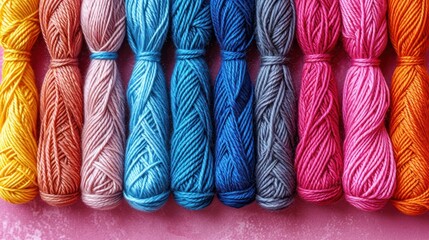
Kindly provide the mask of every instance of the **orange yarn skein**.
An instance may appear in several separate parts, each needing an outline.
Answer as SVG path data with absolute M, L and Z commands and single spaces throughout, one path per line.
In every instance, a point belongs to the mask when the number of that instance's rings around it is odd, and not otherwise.
M 2 0 L 0 8 L 0 43 L 4 50 L 4 59 L 2 75 L 2 82 L 0 86 L 0 197 L 9 202 L 19 204 L 29 202 L 37 196 L 38 190 L 36 179 L 36 162 L 37 150 L 36 133 L 38 98 L 34 73 L 30 63 L 30 52 L 40 33 L 38 17 L 39 0 Z
M 38 157 L 38 180 L 40 188 L 41 198 L 49 204 L 56 206 L 64 206 L 72 204 L 77 201 L 80 196 L 79 190 L 80 182 L 81 152 L 81 133 L 83 122 L 83 102 L 81 76 L 78 66 L 77 58 L 81 48 L 83 37 L 80 27 L 81 0 L 42 0 L 40 6 L 40 19 L 42 32 L 50 54 L 52 58 L 50 68 L 47 73 L 41 90 L 41 127 Z
M 429 42 L 429 0 L 389 0 L 389 20 L 391 40 L 398 55 L 398 65 L 394 73 L 392 81 L 392 113 L 390 123 L 390 132 L 397 164 L 397 187 L 393 199 L 394 206 L 403 213 L 410 215 L 417 215 L 426 212 L 429 207 L 429 108 L 429 76 L 425 64 L 424 56 Z

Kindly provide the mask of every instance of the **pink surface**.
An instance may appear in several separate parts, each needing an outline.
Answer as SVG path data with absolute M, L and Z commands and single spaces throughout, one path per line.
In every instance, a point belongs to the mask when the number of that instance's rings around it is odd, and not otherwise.
M 255 203 L 241 209 L 233 209 L 224 206 L 216 199 L 211 206 L 202 211 L 194 212 L 183 209 L 171 199 L 166 206 L 156 213 L 139 212 L 129 207 L 124 201 L 118 209 L 105 212 L 92 210 L 79 203 L 71 207 L 61 208 L 49 207 L 38 198 L 27 205 L 12 205 L 0 200 L 0 238 L 5 239 L 171 239 L 275 239 L 283 238 L 296 239 L 429 239 L 429 215 L 411 217 L 400 214 L 389 204 L 383 211 L 372 213 L 361 212 L 352 207 L 342 199 L 339 203 L 323 207 L 306 203 L 299 199 L 288 209 L 278 212 L 270 212 L 262 209 Z M 42 40 L 40 38 L 33 53 L 33 62 L 39 87 L 47 69 L 49 56 Z M 339 90 L 342 88 L 345 73 L 349 65 L 349 60 L 339 44 L 336 51 L 334 61 L 334 69 L 337 74 Z M 132 70 L 133 58 L 128 46 L 124 46 L 120 52 L 120 66 L 124 79 L 128 79 Z M 381 58 L 383 72 L 389 81 L 395 64 L 395 55 L 390 45 Z M 300 74 L 302 63 L 302 55 L 295 43 L 291 66 L 298 93 Z M 170 77 L 174 63 L 174 48 L 169 40 L 163 52 L 163 65 Z M 213 79 L 219 66 L 218 48 L 214 43 L 208 53 Z M 259 61 L 256 49 L 254 45 L 248 55 L 253 80 L 257 74 Z M 81 59 L 88 59 L 88 53 L 85 47 Z M 87 61 L 82 66 L 82 71 L 86 71 Z

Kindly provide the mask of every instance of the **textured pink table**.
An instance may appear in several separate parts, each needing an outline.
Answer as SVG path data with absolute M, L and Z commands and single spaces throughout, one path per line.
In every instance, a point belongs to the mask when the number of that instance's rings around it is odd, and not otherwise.
M 235 239 L 350 239 L 429 239 L 429 214 L 417 217 L 410 217 L 400 214 L 389 204 L 383 211 L 372 213 L 358 211 L 342 200 L 336 204 L 323 207 L 305 203 L 299 199 L 288 209 L 280 212 L 270 212 L 262 209 L 255 203 L 241 209 L 234 209 L 223 206 L 216 198 L 211 206 L 202 211 L 194 212 L 183 209 L 171 199 L 166 206 L 156 213 L 139 212 L 129 207 L 125 202 L 117 209 L 106 212 L 92 210 L 79 203 L 73 206 L 64 208 L 49 207 L 38 198 L 29 204 L 18 206 L 12 205 L 0 200 L 0 238 L 5 239 Z M 39 88 L 48 65 L 48 54 L 43 42 L 40 38 L 35 48 L 33 61 Z M 334 60 L 339 89 L 342 89 L 342 84 L 349 62 L 340 44 L 337 49 Z M 127 44 L 120 52 L 120 66 L 124 80 L 129 79 L 134 59 Z M 291 67 L 296 84 L 297 94 L 299 89 L 300 72 L 302 65 L 302 55 L 296 43 L 291 58 Z M 388 80 L 390 80 L 395 62 L 395 55 L 390 45 L 382 58 L 382 68 Z M 169 79 L 174 63 L 174 48 L 169 40 L 163 52 L 163 64 Z M 219 64 L 218 48 L 214 42 L 208 53 L 208 58 L 214 80 Z M 256 76 L 259 62 L 256 48 L 254 45 L 248 55 L 253 80 Z M 82 71 L 86 71 L 88 52 L 85 46 L 82 56 Z

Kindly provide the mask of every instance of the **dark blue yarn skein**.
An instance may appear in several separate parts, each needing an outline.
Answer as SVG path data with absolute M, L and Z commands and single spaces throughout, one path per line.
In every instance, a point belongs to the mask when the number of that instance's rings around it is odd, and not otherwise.
M 211 0 L 211 12 L 215 33 L 222 52 L 222 63 L 217 77 L 215 89 L 215 118 L 217 135 L 215 156 L 216 176 L 216 187 L 220 201 L 229 206 L 239 208 L 253 201 L 255 197 L 255 169 L 252 104 L 253 100 L 253 91 L 245 57 L 245 53 L 253 39 L 254 27 L 255 4 L 254 0 Z
M 168 31 L 170 0 L 126 0 L 127 31 L 130 46 L 136 56 L 136 61 L 128 87 L 127 96 L 130 111 L 129 136 L 126 149 L 124 183 L 124 195 L 131 206 L 139 210 L 148 211 L 155 211 L 162 207 L 168 199 L 170 191 L 170 161 L 168 152 L 169 146 L 169 111 L 166 83 L 163 71 L 160 62 L 160 53 Z
M 177 50 L 176 62 L 171 81 L 171 103 L 173 122 L 173 132 L 171 144 L 171 186 L 176 202 L 183 207 L 194 210 L 205 208 L 211 203 L 214 196 L 214 160 L 212 151 L 213 129 L 210 111 L 211 103 L 209 70 L 204 58 L 205 49 L 210 40 L 212 29 L 210 14 L 210 7 L 207 0 L 173 0 L 172 11 L 172 30 L 173 40 Z

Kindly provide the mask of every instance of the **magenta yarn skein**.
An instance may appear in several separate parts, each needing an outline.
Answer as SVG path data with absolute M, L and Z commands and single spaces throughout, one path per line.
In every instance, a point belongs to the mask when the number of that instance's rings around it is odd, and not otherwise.
M 303 68 L 301 89 L 299 99 L 299 117 L 298 121 L 299 141 L 296 152 L 295 167 L 297 173 L 298 193 L 300 197 L 307 201 L 319 204 L 326 204 L 334 202 L 341 198 L 342 194 L 341 177 L 343 168 L 341 142 L 339 127 L 340 111 L 336 82 L 330 61 L 332 57 L 330 54 L 336 45 L 341 31 L 341 14 L 338 0 L 296 0 L 297 20 L 297 36 L 298 42 L 305 55 L 305 62 Z

